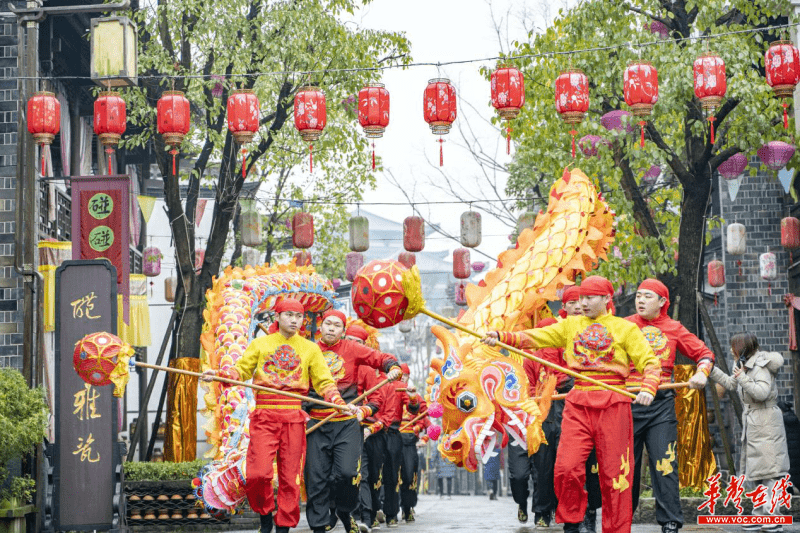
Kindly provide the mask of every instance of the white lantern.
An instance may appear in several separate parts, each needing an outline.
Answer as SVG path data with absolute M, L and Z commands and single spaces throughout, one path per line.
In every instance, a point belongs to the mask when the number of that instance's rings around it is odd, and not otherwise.
M 174 275 L 165 278 L 165 284 L 164 288 L 165 300 L 168 302 L 175 302 L 175 297 L 177 285 L 177 277 Z
M 349 223 L 349 244 L 351 251 L 358 252 L 366 252 L 369 248 L 369 221 L 366 217 L 360 216 L 355 216 L 350 218 Z
M 744 225 L 739 223 L 733 223 L 728 225 L 727 230 L 727 252 L 732 255 L 741 255 L 745 253 L 746 247 L 746 230 Z
M 770 252 L 767 252 L 760 255 L 759 259 L 760 271 L 760 275 L 762 279 L 769 281 L 775 280 L 777 276 L 776 255 Z
M 480 245 L 482 238 L 481 217 L 480 213 L 473 211 L 468 211 L 463 213 L 462 214 L 460 220 L 460 241 L 463 246 L 473 248 Z
M 262 244 L 262 225 L 261 216 L 257 209 L 253 200 L 247 201 L 243 200 L 239 202 L 243 208 L 240 216 L 241 224 L 241 236 L 243 245 L 251 247 L 255 247 Z
M 252 248 L 247 248 L 242 251 L 242 266 L 246 266 L 249 265 L 254 267 L 262 264 L 260 257 L 260 251 L 256 249 Z

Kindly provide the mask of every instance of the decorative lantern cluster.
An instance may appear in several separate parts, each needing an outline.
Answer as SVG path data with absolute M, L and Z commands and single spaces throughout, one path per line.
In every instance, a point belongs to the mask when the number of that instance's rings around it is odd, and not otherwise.
M 27 126 L 29 133 L 31 133 L 36 143 L 40 145 L 40 154 L 41 162 L 40 171 L 43 176 L 45 173 L 45 152 L 44 147 L 51 144 L 60 130 L 60 119 L 61 107 L 59 102 L 54 93 L 44 91 L 38 92 L 27 101 Z
M 766 80 L 774 92 L 776 96 L 782 99 L 784 126 L 788 130 L 788 110 L 787 98 L 792 98 L 796 86 L 800 80 L 800 54 L 795 46 L 790 41 L 777 41 L 771 45 L 765 53 L 765 60 Z
M 710 126 L 710 141 L 712 145 L 715 143 L 714 126 L 715 119 L 714 114 L 726 93 L 727 87 L 725 64 L 721 57 L 715 54 L 708 53 L 699 57 L 695 60 L 693 68 L 694 80 L 694 91 L 704 110 L 709 111 L 710 115 L 708 119 Z
M 302 139 L 309 144 L 309 152 L 310 172 L 313 172 L 313 143 L 319 139 L 326 124 L 327 119 L 326 102 L 325 95 L 317 87 L 302 87 L 295 96 L 294 107 L 294 124 Z
M 658 88 L 658 71 L 648 62 L 631 62 L 624 72 L 624 97 L 627 105 L 631 108 L 633 115 L 639 117 L 639 123 L 641 130 L 641 147 L 644 148 L 644 129 L 647 119 L 651 114 L 653 107 L 657 103 L 659 95 Z
M 105 150 L 108 156 L 108 171 L 112 174 L 112 161 L 111 157 L 114 151 L 114 147 L 118 145 L 126 129 L 127 118 L 125 101 L 114 92 L 101 92 L 98 98 L 94 103 L 94 116 L 93 125 L 95 134 L 98 135 L 100 141 L 106 148 Z
M 418 216 L 408 216 L 403 223 L 403 245 L 405 250 L 409 252 L 419 252 L 424 248 L 425 238 L 425 223 L 423 218 Z
M 568 69 L 560 74 L 555 82 L 555 99 L 556 109 L 566 124 L 573 126 L 581 123 L 589 107 L 590 101 L 589 97 L 588 80 L 584 72 L 579 69 Z M 574 128 L 569 131 L 572 139 L 571 157 L 575 158 L 575 136 L 577 132 Z
M 389 123 L 390 113 L 390 101 L 389 92 L 385 89 L 383 84 L 376 83 L 362 89 L 359 93 L 358 98 L 358 116 L 359 122 L 368 138 L 373 139 L 372 146 L 372 170 L 375 171 L 375 146 L 374 139 L 382 137 L 385 130 Z
M 524 105 L 525 101 L 524 75 L 518 69 L 511 67 L 502 67 L 492 73 L 490 82 L 491 88 L 491 100 L 493 107 L 497 110 L 498 114 L 502 119 L 507 121 L 506 129 L 507 131 L 507 153 L 510 154 L 510 137 L 511 129 L 508 122 L 516 118 Z
M 423 107 L 424 119 L 429 125 L 433 134 L 440 136 L 438 140 L 440 144 L 440 166 L 443 166 L 443 152 L 442 145 L 444 141 L 441 136 L 448 134 L 453 123 L 457 116 L 457 105 L 455 88 L 450 83 L 449 79 L 443 78 L 430 79 L 423 95 Z
M 260 104 L 258 99 L 253 90 L 247 89 L 240 89 L 234 91 L 229 97 L 227 103 L 227 116 L 228 128 L 237 143 L 241 146 L 242 159 L 242 178 L 246 178 L 246 151 L 244 144 L 251 142 L 254 138 L 259 128 L 259 110 Z
M 190 128 L 190 105 L 183 92 L 179 91 L 166 91 L 157 103 L 157 123 L 158 131 L 163 137 L 165 143 L 172 148 L 170 152 L 172 156 L 172 174 L 177 176 L 177 169 L 176 158 L 178 150 Z
M 726 249 L 728 254 L 735 256 L 740 256 L 744 254 L 746 249 L 746 230 L 744 225 L 739 223 L 730 223 L 727 228 L 727 238 Z M 742 264 L 741 259 L 737 259 L 737 264 L 739 271 L 739 276 L 742 276 Z

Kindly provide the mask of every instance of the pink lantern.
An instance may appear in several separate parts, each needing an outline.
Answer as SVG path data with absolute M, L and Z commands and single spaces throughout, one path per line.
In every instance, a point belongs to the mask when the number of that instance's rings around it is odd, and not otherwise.
M 155 277 L 161 274 L 161 259 L 164 257 L 159 248 L 155 247 L 149 247 L 144 249 L 143 254 L 143 275 L 150 277 Z
M 330 280 L 334 290 L 337 290 L 341 284 L 342 283 L 341 279 L 337 278 L 334 278 Z
M 633 132 L 635 128 L 632 124 L 631 113 L 623 110 L 615 110 L 604 114 L 601 118 L 601 125 L 609 131 L 621 131 L 624 129 L 629 133 Z
M 405 267 L 409 269 L 416 265 L 416 255 L 412 252 L 404 251 L 399 254 L 398 258 L 398 262 L 402 264 Z
M 417 216 L 408 216 L 403 223 L 403 243 L 405 251 L 414 252 L 420 252 L 424 247 L 425 235 L 424 222 L 424 218 Z
M 346 279 L 351 282 L 355 279 L 358 271 L 364 264 L 364 257 L 362 253 L 358 252 L 349 252 L 346 256 Z
M 478 261 L 472 263 L 471 267 L 472 269 L 475 273 L 479 273 L 483 271 L 486 267 L 486 263 Z
M 314 239 L 314 218 L 310 213 L 302 212 L 298 212 L 293 215 L 292 222 L 292 242 L 294 247 L 303 249 L 313 247 Z
M 794 155 L 795 151 L 795 146 L 782 141 L 770 141 L 757 150 L 757 155 L 765 166 L 776 172 L 784 167 Z
M 661 39 L 666 39 L 669 35 L 669 29 L 663 22 L 653 20 L 650 24 L 645 24 L 645 29 L 649 30 L 652 34 L 657 35 Z
M 735 179 L 743 173 L 748 163 L 748 159 L 743 153 L 736 153 L 719 165 L 718 172 L 727 180 Z
M 470 253 L 468 248 L 459 248 L 453 251 L 453 275 L 458 279 L 465 279 L 469 277 L 471 269 L 470 264 Z
M 708 281 L 710 286 L 716 288 L 721 287 L 725 285 L 725 271 L 723 262 L 715 259 L 715 260 L 709 262 L 708 267 Z
M 661 173 L 661 168 L 657 165 L 653 165 L 645 172 L 642 179 L 642 183 L 646 185 L 651 186 L 656 183 L 657 180 Z
M 595 135 L 586 135 L 578 141 L 578 146 L 585 157 L 591 157 L 598 156 L 599 158 L 598 152 L 599 144 L 603 141 L 602 137 Z

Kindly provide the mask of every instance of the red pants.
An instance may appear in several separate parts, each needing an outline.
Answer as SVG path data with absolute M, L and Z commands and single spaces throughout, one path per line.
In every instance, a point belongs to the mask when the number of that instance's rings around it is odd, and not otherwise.
M 255 409 L 250 418 L 250 441 L 247 452 L 246 484 L 245 489 L 250 507 L 257 513 L 263 515 L 270 514 L 275 508 L 272 482 L 275 474 L 273 470 L 273 461 L 277 453 L 278 482 L 278 509 L 274 521 L 277 527 L 296 527 L 300 517 L 300 485 L 306 448 L 305 422 L 284 422 L 274 420 L 266 409 Z
M 569 401 L 569 396 L 563 412 L 562 429 L 555 466 L 554 482 L 558 505 L 555 520 L 560 523 L 578 523 L 583 520 L 587 502 L 587 494 L 584 488 L 587 459 L 594 446 L 597 456 L 602 498 L 602 532 L 627 533 L 631 532 L 632 512 L 632 502 L 631 489 L 634 469 L 632 419 L 630 403 L 626 401 L 603 404 L 592 402 L 593 406 L 582 405 Z M 593 391 L 592 395 L 613 395 L 617 393 Z M 588 394 L 582 391 L 574 391 L 569 394 Z

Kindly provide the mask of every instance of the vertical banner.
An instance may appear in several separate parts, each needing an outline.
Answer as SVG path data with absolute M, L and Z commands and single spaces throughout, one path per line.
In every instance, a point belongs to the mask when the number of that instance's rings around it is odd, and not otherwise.
M 123 296 L 123 321 L 129 324 L 129 284 L 130 262 L 129 252 L 130 228 L 129 220 L 130 202 L 130 181 L 128 176 L 106 176 L 102 177 L 76 177 L 71 180 L 72 194 L 72 230 L 73 260 L 108 259 L 116 269 L 118 293 Z
M 115 470 L 121 467 L 120 449 L 117 443 L 117 403 L 112 396 L 113 386 L 95 387 L 83 381 L 73 368 L 73 353 L 77 342 L 86 335 L 97 332 L 116 333 L 117 295 L 117 274 L 113 266 L 106 260 L 66 261 L 56 270 L 56 310 L 55 429 L 53 518 L 56 531 L 119 529 L 119 508 L 115 509 L 114 499 L 121 489 Z

